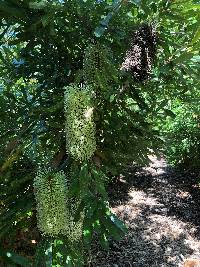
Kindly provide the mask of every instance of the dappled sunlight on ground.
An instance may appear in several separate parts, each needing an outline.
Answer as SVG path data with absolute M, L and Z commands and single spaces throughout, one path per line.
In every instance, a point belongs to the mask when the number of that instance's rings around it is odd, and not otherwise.
M 130 266 L 141 267 L 154 267 L 158 266 L 165 267 L 179 267 L 183 266 L 184 262 L 187 258 L 196 259 L 200 259 L 200 237 L 198 233 L 198 225 L 193 224 L 193 218 L 190 213 L 190 205 L 194 202 L 188 188 L 177 188 L 176 184 L 171 183 L 172 173 L 168 176 L 166 168 L 166 163 L 162 158 L 160 161 L 153 157 L 151 157 L 152 162 L 149 167 L 142 168 L 139 172 L 135 172 L 133 179 L 139 179 L 127 189 L 127 196 L 124 201 L 121 200 L 120 205 L 113 205 L 113 212 L 119 216 L 128 226 L 129 230 L 124 239 L 119 242 L 112 242 L 110 252 L 98 251 L 95 258 L 92 266 L 111 267 L 126 267 Z M 200 216 L 200 210 L 195 210 Z M 182 212 L 180 216 L 178 211 Z M 191 212 L 193 207 L 191 206 Z

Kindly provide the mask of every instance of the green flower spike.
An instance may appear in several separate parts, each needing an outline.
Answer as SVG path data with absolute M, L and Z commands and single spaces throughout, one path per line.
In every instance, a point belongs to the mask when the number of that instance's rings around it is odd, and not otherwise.
M 40 171 L 35 178 L 34 183 L 35 194 L 37 205 L 37 215 L 38 227 L 40 231 L 47 235 L 51 236 L 55 236 L 59 234 L 67 234 L 69 226 L 68 223 L 69 219 L 69 213 L 67 207 L 67 187 L 66 180 L 65 176 L 63 172 L 53 173 L 49 170 L 45 171 Z
M 83 161 L 90 159 L 96 149 L 95 130 L 95 125 L 93 121 L 93 108 L 91 104 L 91 93 L 92 91 L 90 87 L 81 88 L 75 85 L 71 85 L 66 88 L 65 95 L 65 104 L 66 126 L 66 146 L 67 150 L 75 160 Z

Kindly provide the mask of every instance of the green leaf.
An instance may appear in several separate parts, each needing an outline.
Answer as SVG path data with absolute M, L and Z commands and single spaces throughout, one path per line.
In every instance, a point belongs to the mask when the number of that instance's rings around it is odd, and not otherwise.
M 109 22 L 111 19 L 113 15 L 111 12 L 109 13 L 108 14 L 100 23 L 101 26 L 103 27 L 107 27 Z
M 42 24 L 45 28 L 51 21 L 51 18 L 49 14 L 48 14 L 46 15 L 45 15 L 41 18 Z
M 187 2 L 184 6 L 184 10 L 186 11 L 193 10 L 193 12 L 196 8 L 196 10 L 200 9 L 200 4 L 194 4 L 188 3 L 187 5 Z
M 100 242 L 101 245 L 104 249 L 109 250 L 109 243 L 105 234 L 99 236 Z
M 2 15 L 0 12 L 0 18 L 1 17 L 3 17 L 7 15 L 12 16 L 10 17 L 24 18 L 26 14 L 25 10 L 22 8 L 15 8 L 9 5 L 5 2 L 3 2 L 1 1 L 0 7 L 0 11 L 1 13 L 2 11 Z
M 191 60 L 196 63 L 200 63 L 200 56 L 194 56 Z
M 167 99 L 165 99 L 160 103 L 159 104 L 156 110 L 155 109 L 155 114 L 159 111 L 161 110 L 168 104 L 169 100 Z
M 37 246 L 34 262 L 33 267 L 39 267 L 44 265 L 45 253 L 45 252 L 48 242 L 46 239 L 42 239 L 38 244 Z
M 142 5 L 141 4 L 141 0 L 130 0 L 130 2 L 138 6 Z
M 47 1 L 42 1 L 38 2 L 31 2 L 29 3 L 29 7 L 32 9 L 39 9 L 40 10 L 45 8 L 47 4 Z
M 100 38 L 104 33 L 107 28 L 103 26 L 100 26 L 96 28 L 94 34 L 97 38 Z
M 127 231 L 127 227 L 115 214 L 111 214 L 110 219 L 111 217 L 112 222 L 120 229 L 121 229 L 121 231 L 125 233 Z
M 186 52 L 188 51 L 184 52 L 180 55 L 180 56 L 175 59 L 174 59 L 173 63 L 178 64 L 176 63 L 181 63 L 185 61 L 190 60 L 194 55 L 194 53 L 190 52 Z
M 94 35 L 99 38 L 100 37 L 102 36 L 107 29 L 108 27 L 108 25 L 110 21 L 113 16 L 119 9 L 121 5 L 121 1 L 117 0 L 118 1 L 113 1 L 112 8 L 111 6 L 112 11 L 108 13 L 106 17 L 102 20 L 101 20 L 99 24 L 101 25 L 99 26 L 95 29 Z
M 166 115 L 171 117 L 174 118 L 177 116 L 170 110 L 166 109 L 164 111 Z
M 53 247 L 52 249 L 52 243 L 50 239 L 47 244 L 47 247 L 45 251 L 45 256 L 46 254 L 45 259 L 45 261 L 46 267 L 52 267 L 53 259 L 52 255 L 52 251 Z
M 87 248 L 88 250 L 91 246 L 92 236 L 93 231 L 92 226 L 88 227 L 90 228 L 84 229 L 83 234 L 83 238 L 84 244 Z
M 5 251 L 5 250 L 1 248 L 0 252 L 0 256 L 4 258 L 5 262 L 6 260 L 11 263 L 18 264 L 23 267 L 27 267 L 32 266 L 32 262 L 26 258 L 19 255 L 13 252 L 9 251 Z
M 200 38 L 200 27 L 199 27 L 196 32 L 191 42 L 191 45 L 197 42 Z
M 96 190 L 105 198 L 103 199 L 107 199 L 108 195 L 107 197 L 107 194 L 104 183 L 107 177 L 105 175 L 102 171 L 96 169 L 92 169 L 92 175 L 93 175 L 96 186 Z
M 114 218 L 112 221 L 112 217 L 108 216 L 106 216 L 106 217 L 102 215 L 101 218 L 102 224 L 103 222 L 104 228 L 105 226 L 111 236 L 113 236 L 114 239 L 119 240 L 121 239 L 124 234 L 124 230 L 123 232 L 121 225 L 119 228 L 118 223 Z

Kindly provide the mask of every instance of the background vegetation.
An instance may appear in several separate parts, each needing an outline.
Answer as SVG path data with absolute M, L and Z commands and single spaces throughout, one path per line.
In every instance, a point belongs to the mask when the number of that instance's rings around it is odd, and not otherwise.
M 123 234 L 126 227 L 110 212 L 106 190 L 106 186 L 113 175 L 117 175 L 128 164 L 132 162 L 143 165 L 148 163 L 148 154 L 153 153 L 164 153 L 172 164 L 182 164 L 186 167 L 199 167 L 200 146 L 199 79 L 200 69 L 199 42 L 200 38 L 199 17 L 199 1 L 144 1 L 140 0 L 104 1 L 59 1 L 1 0 L 0 5 L 0 69 L 1 73 L 0 84 L 0 133 L 1 137 L 0 150 L 1 198 L 0 221 L 1 255 L 5 266 L 81 266 L 87 263 L 88 253 L 93 235 L 97 236 L 102 246 L 108 249 L 108 241 L 110 237 L 119 239 Z M 77 204 L 73 209 L 73 220 L 75 224 L 83 218 L 81 238 L 71 243 L 66 235 L 50 236 L 40 234 L 37 229 L 36 208 L 33 183 L 39 169 L 45 170 L 50 169 L 55 174 L 63 170 L 68 180 L 68 203 L 75 199 Z M 66 150 L 66 130 L 69 126 L 66 121 L 66 103 L 63 95 L 72 83 L 78 86 L 90 86 L 93 93 L 92 101 L 96 131 L 96 150 L 92 157 L 83 161 L 73 157 Z M 134 31 L 141 23 L 153 23 L 157 34 L 157 46 L 154 64 L 150 78 L 142 82 L 137 82 L 131 74 L 120 70 Z M 27 236 L 32 233 L 32 239 L 37 240 L 37 246 L 29 244 L 29 252 L 21 245 L 22 250 L 15 247 L 18 236 Z

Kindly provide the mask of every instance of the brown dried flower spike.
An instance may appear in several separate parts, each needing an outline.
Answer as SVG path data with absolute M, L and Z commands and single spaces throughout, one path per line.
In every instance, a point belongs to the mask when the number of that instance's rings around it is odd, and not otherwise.
M 156 35 L 155 30 L 154 30 L 152 25 L 146 24 L 142 24 L 135 32 L 134 30 L 133 36 L 131 42 L 130 48 L 126 53 L 126 55 L 123 63 L 122 64 L 121 70 L 128 71 L 130 71 L 135 80 L 140 81 L 144 81 L 149 78 L 149 75 L 151 71 L 156 52 Z

